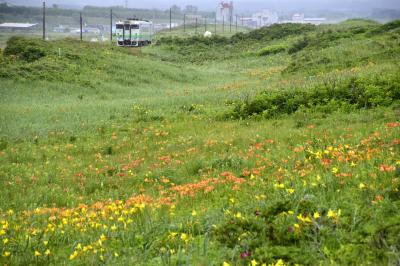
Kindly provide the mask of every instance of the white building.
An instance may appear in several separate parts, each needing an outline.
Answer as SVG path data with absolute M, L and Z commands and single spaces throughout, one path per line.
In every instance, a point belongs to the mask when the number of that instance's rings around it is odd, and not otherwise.
M 301 13 L 295 13 L 292 17 L 292 21 L 288 21 L 286 22 L 295 23 L 308 23 L 318 25 L 327 21 L 326 18 L 317 18 L 319 17 L 313 18 L 309 18 L 305 17 L 305 15 Z
M 304 17 L 305 17 L 303 13 L 295 13 L 292 17 L 292 22 L 303 23 L 304 19 Z
M 0 25 L 0 29 L 9 29 L 16 30 L 14 29 L 21 30 L 26 30 L 33 29 L 39 24 L 23 23 L 3 23 L 1 24 Z
M 279 21 L 279 17 L 277 12 L 265 9 L 260 12 L 258 12 L 253 14 L 251 19 L 252 21 L 252 26 L 258 27 L 262 27 L 267 26 L 278 23 Z
M 230 3 L 221 1 L 223 2 L 220 2 L 217 8 L 216 16 L 217 20 L 218 21 L 222 22 L 223 21 L 228 22 L 233 20 L 234 12 L 234 8 L 232 0 Z

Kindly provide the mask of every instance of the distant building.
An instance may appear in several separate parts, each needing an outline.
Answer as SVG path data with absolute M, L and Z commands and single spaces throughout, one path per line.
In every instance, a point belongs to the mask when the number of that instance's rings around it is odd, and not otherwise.
M 292 16 L 292 20 L 290 21 L 285 21 L 283 22 L 296 23 L 308 23 L 318 25 L 326 22 L 326 18 L 309 18 L 305 17 L 305 15 L 301 13 L 296 13 Z
M 275 24 L 279 22 L 279 17 L 277 12 L 269 10 L 265 9 L 267 10 L 263 10 L 260 12 L 254 13 L 252 16 L 252 25 L 258 27 L 271 26 L 269 25 Z
M 325 18 L 304 18 L 304 23 L 308 23 L 318 25 L 326 22 L 328 20 Z
M 303 13 L 295 13 L 292 17 L 292 22 L 303 23 L 304 19 L 304 17 L 305 17 Z
M 24 23 L 4 23 L 0 24 L 0 29 L 17 30 L 35 30 L 35 29 L 38 24 Z
M 255 21 L 250 17 L 240 17 L 240 21 L 241 25 L 247 27 L 252 28 L 256 28 L 257 26 L 257 22 Z
M 225 22 L 234 20 L 233 19 L 234 13 L 234 6 L 232 0 L 230 3 L 221 1 L 217 8 L 216 17 L 218 22 L 219 21 L 225 21 Z
M 70 28 L 62 25 L 58 25 L 60 26 L 53 27 L 53 31 L 56 32 L 61 33 L 65 33 L 70 31 Z

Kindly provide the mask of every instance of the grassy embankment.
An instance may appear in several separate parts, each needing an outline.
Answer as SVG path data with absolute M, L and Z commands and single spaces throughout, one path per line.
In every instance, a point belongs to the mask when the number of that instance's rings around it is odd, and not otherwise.
M 399 152 L 400 35 L 398 22 L 382 25 L 370 21 L 352 20 L 341 24 L 324 26 L 282 25 L 224 38 L 161 38 L 157 45 L 139 50 L 118 48 L 67 40 L 43 43 L 39 40 L 11 39 L 0 60 L 0 139 L 0 218 L 0 264 L 57 264 L 212 265 L 353 264 L 399 264 L 400 207 Z

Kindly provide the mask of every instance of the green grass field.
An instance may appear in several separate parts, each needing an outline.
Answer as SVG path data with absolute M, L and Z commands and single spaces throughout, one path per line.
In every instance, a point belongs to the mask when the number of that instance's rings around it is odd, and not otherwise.
M 400 133 L 400 25 L 398 21 L 382 24 L 364 20 L 350 20 L 340 24 L 319 26 L 284 24 L 228 36 L 218 36 L 208 39 L 197 36 L 178 38 L 168 33 L 159 37 L 154 45 L 140 49 L 120 48 L 68 39 L 43 42 L 38 39 L 10 38 L 0 58 L 0 265 L 242 265 L 398 265 L 400 261 L 400 159 L 399 155 Z
M 242 27 L 239 22 L 237 28 L 234 21 L 232 25 L 228 25 L 216 24 L 218 25 L 208 23 L 205 26 L 204 22 L 200 23 L 199 21 L 196 28 L 196 24 L 192 22 L 188 25 L 184 26 L 180 26 L 176 28 L 172 28 L 170 32 L 169 29 L 167 29 L 159 32 L 156 37 L 158 38 L 171 36 L 176 37 L 188 37 L 198 35 L 203 35 L 207 31 L 211 32 L 214 36 L 216 34 L 220 36 L 230 37 L 237 33 L 242 32 L 248 32 L 250 28 Z

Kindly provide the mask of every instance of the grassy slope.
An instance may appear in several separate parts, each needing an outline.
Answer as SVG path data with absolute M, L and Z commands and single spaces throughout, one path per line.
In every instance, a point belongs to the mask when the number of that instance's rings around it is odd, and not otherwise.
M 362 75 L 393 73 L 398 69 L 398 52 L 385 57 L 385 51 L 397 51 L 399 36 L 391 32 L 368 37 L 366 33 L 337 40 L 323 49 L 311 46 L 293 55 L 284 52 L 264 57 L 256 56 L 258 50 L 271 45 L 291 45 L 303 36 L 293 35 L 280 39 L 233 45 L 180 47 L 171 45 L 154 46 L 141 50 L 125 50 L 67 40 L 43 44 L 47 55 L 31 63 L 15 59 L 12 63 L 2 62 L 0 94 L 0 133 L 1 219 L 5 234 L 0 237 L 9 241 L 0 243 L 2 254 L 0 262 L 18 264 L 40 263 L 113 264 L 136 264 L 151 265 L 166 264 L 221 265 L 223 261 L 240 265 L 255 261 L 275 264 L 280 258 L 289 263 L 312 264 L 321 263 L 357 264 L 369 262 L 395 264 L 398 259 L 399 209 L 398 154 L 399 117 L 395 107 L 331 114 L 299 112 L 271 120 L 264 120 L 259 117 L 239 121 L 221 120 L 221 115 L 231 109 L 229 102 L 245 101 L 261 91 L 308 87 L 338 78 L 355 77 Z M 368 29 L 380 27 L 370 22 L 351 21 L 329 29 L 363 27 Z M 329 64 L 317 62 L 322 58 L 330 58 Z M 328 26 L 320 26 L 310 37 Z M 303 58 L 308 52 L 314 55 L 311 59 Z M 48 257 L 44 253 L 48 248 L 51 253 Z M 22 213 L 36 209 L 36 213 Z

